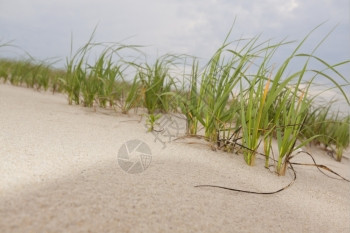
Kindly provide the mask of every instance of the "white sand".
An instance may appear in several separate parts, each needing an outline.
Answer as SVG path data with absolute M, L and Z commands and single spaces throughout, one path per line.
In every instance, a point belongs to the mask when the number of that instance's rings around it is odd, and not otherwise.
M 287 184 L 293 178 L 290 172 L 284 177 L 278 177 L 263 168 L 264 160 L 258 158 L 256 167 L 250 167 L 246 165 L 241 155 L 213 151 L 208 147 L 198 144 L 188 144 L 179 142 L 167 144 L 165 148 L 151 133 L 147 133 L 144 124 L 133 120 L 139 119 L 137 115 L 128 116 L 105 110 L 94 111 L 80 106 L 68 106 L 65 95 L 36 92 L 29 89 L 0 84 L 0 232 L 350 232 L 350 187 L 349 183 L 328 178 L 312 167 L 296 167 L 297 175 L 296 183 L 288 189 L 275 195 L 256 195 L 240 193 L 212 188 L 194 188 L 198 184 L 214 184 L 255 191 L 273 191 Z M 140 139 L 150 147 L 152 154 L 152 162 L 144 172 L 139 174 L 129 174 L 121 169 L 117 161 L 117 154 L 123 143 L 132 139 Z M 349 151 L 341 163 L 336 162 L 322 151 L 312 151 L 318 163 L 325 164 L 349 179 L 350 175 Z M 306 156 L 300 155 L 299 160 L 311 162 Z

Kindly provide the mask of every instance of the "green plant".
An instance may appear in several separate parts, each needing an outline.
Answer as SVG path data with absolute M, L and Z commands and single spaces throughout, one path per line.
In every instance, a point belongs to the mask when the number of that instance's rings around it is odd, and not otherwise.
M 149 114 L 147 117 L 146 123 L 149 127 L 148 131 L 150 131 L 148 132 L 154 131 L 154 127 L 157 120 L 160 119 L 161 115 L 162 114 Z
M 38 62 L 32 58 L 17 61 L 4 59 L 0 59 L 0 78 L 15 85 L 26 85 L 27 87 L 46 90 L 51 87 L 53 92 L 62 91 L 68 95 L 68 103 L 84 104 L 87 108 L 99 103 L 100 107 L 117 107 L 125 114 L 132 108 L 143 106 L 148 110 L 146 123 L 149 127 L 149 131 L 153 131 L 161 113 L 180 112 L 187 118 L 187 134 L 194 135 L 201 133 L 199 126 L 204 128 L 204 136 L 207 140 L 226 151 L 235 151 L 236 142 L 240 143 L 245 161 L 253 166 L 258 148 L 262 142 L 266 157 L 265 166 L 270 167 L 269 162 L 272 140 L 277 140 L 278 153 L 276 170 L 279 175 L 284 175 L 293 151 L 309 143 L 323 144 L 327 150 L 331 150 L 336 153 L 336 160 L 341 161 L 344 148 L 349 147 L 349 130 L 350 116 L 341 117 L 339 113 L 334 113 L 331 108 L 332 100 L 324 107 L 315 107 L 314 100 L 321 93 L 311 96 L 309 92 L 316 78 L 322 77 L 332 82 L 337 90 L 343 94 L 345 100 L 350 104 L 348 97 L 342 87 L 350 83 L 337 69 L 341 66 L 350 62 L 349 60 L 331 65 L 313 54 L 329 34 L 325 36 L 310 54 L 300 53 L 301 48 L 313 30 L 302 40 L 285 60 L 275 69 L 276 65 L 271 63 L 277 50 L 290 42 L 271 43 L 270 41 L 259 42 L 259 37 L 237 40 L 236 48 L 232 49 L 233 42 L 227 42 L 232 28 L 221 46 L 203 68 L 199 69 L 198 59 L 193 58 L 190 74 L 183 74 L 183 82 L 178 85 L 174 69 L 180 56 L 166 55 L 158 58 L 153 65 L 142 63 L 125 61 L 118 52 L 126 48 L 135 49 L 135 46 L 126 46 L 115 43 L 93 43 L 94 30 L 88 42 L 73 54 L 73 48 L 66 62 L 66 71 L 53 69 L 51 65 L 45 62 Z M 293 68 L 292 72 L 288 71 L 295 59 L 305 59 L 299 68 Z M 126 75 L 127 68 L 134 69 L 131 73 L 135 73 L 133 81 L 128 83 Z M 324 66 L 322 70 L 310 68 L 314 61 Z M 334 75 L 346 83 L 341 85 L 335 81 Z M 91 61 L 97 52 L 97 60 Z M 188 65 L 185 60 L 184 68 Z
M 138 69 L 137 76 L 140 82 L 140 89 L 142 96 L 143 94 L 144 105 L 147 109 L 149 114 L 153 114 L 157 111 L 168 112 L 170 109 L 170 97 L 169 93 L 172 87 L 175 87 L 173 78 L 170 75 L 169 70 L 174 61 L 175 57 L 170 55 L 165 55 L 165 56 L 158 58 L 153 66 L 146 63 L 144 66 L 133 64 Z
M 80 97 L 81 85 L 86 76 L 86 72 L 85 67 L 83 67 L 85 59 L 86 51 L 88 48 L 88 44 L 87 44 L 82 48 L 72 57 L 68 60 L 67 58 L 66 71 L 66 75 L 62 78 L 60 79 L 61 83 L 60 84 L 65 92 L 67 93 L 68 97 L 68 102 L 70 106 L 74 101 L 76 104 L 80 104 Z
M 336 121 L 333 127 L 335 128 L 333 132 L 334 132 L 334 138 L 336 149 L 336 160 L 340 162 L 342 158 L 344 148 L 346 148 L 349 146 L 350 140 L 350 133 L 349 135 L 350 127 L 350 116 L 348 116 L 344 118 L 344 119 Z
M 188 90 L 185 86 L 187 82 L 186 76 L 184 73 L 184 79 L 182 85 L 183 85 L 181 90 L 174 94 L 174 96 L 176 99 L 181 112 L 186 118 L 186 133 L 190 135 L 196 135 L 198 128 L 198 120 L 197 116 L 199 116 L 200 112 L 199 106 L 200 100 L 198 89 L 198 81 L 199 75 L 198 69 L 199 65 L 197 60 L 194 57 L 191 68 L 191 73 L 189 76 L 189 82 L 190 86 Z M 186 66 L 186 61 L 185 64 Z
M 236 110 L 232 108 L 236 105 L 227 105 L 233 89 L 240 79 L 244 66 L 248 63 L 246 57 L 233 56 L 230 60 L 227 61 L 222 57 L 226 44 L 217 51 L 217 52 L 213 57 L 207 67 L 202 76 L 202 80 L 199 95 L 199 103 L 196 112 L 197 118 L 204 127 L 205 129 L 205 136 L 211 141 L 216 142 L 218 138 L 218 132 L 225 129 L 225 125 L 233 120 Z M 234 69 L 232 68 L 238 66 Z
M 140 101 L 141 103 L 142 94 L 140 94 L 140 84 L 137 76 L 135 76 L 133 82 L 130 87 L 123 87 L 121 91 L 121 97 L 119 101 L 120 108 L 123 114 L 129 113 L 128 112 L 129 110 L 139 105 Z M 127 83 L 123 86 L 127 86 L 128 85 Z
M 301 54 L 296 54 L 297 51 L 312 32 L 310 32 L 298 46 L 287 60 L 278 71 L 277 74 L 282 74 L 285 68 L 293 57 L 300 56 L 305 56 L 307 59 L 301 71 L 294 73 L 286 79 L 287 81 L 291 78 L 297 77 L 297 81 L 293 88 L 288 88 L 287 92 L 283 92 L 282 103 L 277 109 L 275 117 L 277 141 L 278 143 L 279 156 L 277 166 L 277 173 L 281 175 L 285 174 L 286 169 L 291 153 L 295 150 L 305 145 L 319 136 L 320 135 L 314 135 L 304 140 L 297 145 L 296 144 L 298 138 L 301 133 L 304 124 L 307 117 L 308 111 L 312 103 L 313 98 L 307 98 L 308 92 L 314 78 L 318 75 L 324 76 L 336 84 L 339 89 L 343 92 L 342 88 L 331 78 L 323 72 L 311 70 L 311 72 L 315 72 L 316 74 L 302 91 L 300 87 L 301 82 L 307 71 L 307 67 L 310 59 L 315 57 L 313 54 L 319 46 L 326 39 L 328 35 L 316 46 L 311 55 Z M 338 74 L 335 68 L 338 65 L 332 66 L 324 62 L 322 63 L 326 66 L 326 70 L 331 70 Z M 282 126 L 278 119 L 282 119 Z M 275 90 L 272 86 L 272 90 Z
M 3 79 L 3 82 L 6 83 L 9 79 L 11 76 L 11 70 L 12 70 L 14 65 L 14 61 L 9 60 L 7 59 L 2 59 L 4 58 L 0 59 L 0 79 Z M 0 47 L 1 49 L 1 44 Z
M 249 46 L 249 42 L 238 52 L 228 49 L 229 44 L 227 41 L 230 31 L 223 44 L 215 53 L 200 75 L 198 72 L 198 64 L 194 60 L 192 67 L 191 80 L 191 84 L 187 99 L 182 102 L 182 112 L 186 115 L 188 127 L 190 134 L 195 134 L 199 123 L 205 128 L 205 137 L 212 142 L 218 143 L 229 139 L 231 132 L 235 131 L 232 125 L 233 121 L 237 118 L 238 104 L 229 104 L 230 100 L 234 102 L 233 90 L 239 81 L 245 77 L 245 70 L 249 64 L 250 58 L 249 52 L 244 50 Z M 201 82 L 198 89 L 197 80 Z

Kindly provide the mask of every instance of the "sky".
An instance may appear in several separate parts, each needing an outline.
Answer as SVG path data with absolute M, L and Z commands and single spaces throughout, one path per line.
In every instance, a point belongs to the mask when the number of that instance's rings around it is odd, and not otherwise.
M 283 40 L 302 40 L 306 34 L 318 25 L 325 22 L 310 38 L 303 48 L 303 52 L 310 52 L 317 44 L 333 27 L 338 26 L 317 51 L 316 55 L 332 64 L 350 59 L 350 0 L 146 0 L 43 0 L 0 0 L 0 43 L 9 41 L 26 51 L 37 59 L 58 58 L 64 66 L 65 59 L 70 53 L 71 37 L 75 49 L 85 44 L 96 26 L 95 41 L 101 42 L 105 41 L 120 42 L 148 46 L 142 49 L 151 59 L 166 53 L 185 53 L 199 57 L 204 60 L 209 59 L 218 47 L 222 44 L 234 21 L 236 21 L 229 39 L 233 41 L 242 37 L 251 37 L 261 34 L 261 40 L 268 39 Z M 0 56 L 20 57 L 22 52 L 16 49 L 2 48 L 0 52 Z M 350 64 L 340 69 L 350 81 Z M 289 52 L 286 47 L 277 58 L 285 59 Z
M 325 35 L 335 26 L 339 24 L 328 40 L 317 53 L 332 60 L 349 59 L 350 49 L 350 5 L 349 0 L 222 0 L 119 0 L 27 0 L 0 0 L 0 40 L 5 41 L 14 40 L 14 44 L 24 49 L 34 56 L 42 59 L 52 57 L 65 57 L 69 54 L 70 48 L 71 34 L 73 34 L 73 41 L 77 48 L 88 40 L 94 28 L 98 24 L 95 39 L 97 41 L 111 41 L 150 46 L 147 50 L 151 56 L 155 54 L 161 55 L 168 52 L 185 53 L 205 58 L 209 58 L 215 50 L 220 46 L 236 18 L 236 22 L 230 39 L 237 39 L 242 36 L 246 37 L 255 36 L 262 33 L 262 37 L 267 39 L 274 38 L 278 40 L 285 38 L 301 40 L 308 32 L 321 23 L 327 21 L 315 34 L 317 38 L 312 38 L 310 46 L 315 46 L 318 39 Z

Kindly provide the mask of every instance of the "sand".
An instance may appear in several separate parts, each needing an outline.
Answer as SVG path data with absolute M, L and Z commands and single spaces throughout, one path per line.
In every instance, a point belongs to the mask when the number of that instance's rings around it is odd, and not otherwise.
M 256 166 L 250 167 L 245 164 L 242 155 L 230 154 L 219 151 L 214 151 L 201 140 L 193 139 L 194 144 L 187 143 L 183 140 L 162 144 L 159 139 L 161 135 L 164 141 L 168 138 L 163 135 L 148 133 L 144 123 L 137 114 L 123 115 L 112 110 L 90 109 L 79 106 L 69 106 L 64 95 L 38 92 L 25 88 L 0 84 L 0 232 L 263 232 L 350 232 L 350 183 L 329 178 L 323 175 L 315 167 L 295 167 L 297 174 L 297 180 L 290 188 L 274 195 L 253 195 L 212 188 L 194 188 L 200 184 L 213 184 L 254 191 L 274 191 L 287 184 L 292 180 L 293 176 L 290 170 L 285 177 L 278 177 L 263 167 L 264 162 L 263 158 L 258 158 Z M 144 158 L 147 169 L 137 174 L 132 174 L 122 169 L 119 163 L 124 161 L 120 154 L 120 149 L 128 140 L 139 140 L 150 149 L 150 156 Z M 338 163 L 323 151 L 313 148 L 305 148 L 315 156 L 317 163 L 326 165 L 348 178 L 350 177 L 349 150 L 345 154 L 342 163 Z M 299 155 L 294 161 L 312 162 L 306 155 Z M 177 133 L 181 134 L 181 127 Z

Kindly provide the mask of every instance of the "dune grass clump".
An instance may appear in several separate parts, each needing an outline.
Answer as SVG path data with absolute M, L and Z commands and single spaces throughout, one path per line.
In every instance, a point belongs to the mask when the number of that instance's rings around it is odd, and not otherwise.
M 204 126 L 205 132 L 205 137 L 214 142 L 217 142 L 219 138 L 219 133 L 226 131 L 225 135 L 229 135 L 227 125 L 233 122 L 237 112 L 236 105 L 234 104 L 228 105 L 230 97 L 232 97 L 233 90 L 242 77 L 244 68 L 248 65 L 249 59 L 245 56 L 240 57 L 233 55 L 232 57 L 225 59 L 224 56 L 224 50 L 227 45 L 223 45 L 215 54 L 208 64 L 201 77 L 201 82 L 199 94 L 199 103 L 197 107 L 197 120 Z M 227 138 L 220 138 L 224 140 Z
M 134 108 L 141 107 L 142 105 L 141 103 L 143 102 L 141 92 L 142 94 L 142 88 L 140 82 L 136 76 L 135 76 L 130 86 L 129 83 L 125 82 L 120 85 L 119 86 L 120 93 L 120 97 L 116 104 L 123 114 L 127 114 L 130 110 Z
M 331 104 L 328 105 L 328 106 L 316 108 L 314 110 L 310 110 L 310 111 L 305 121 L 305 124 L 302 131 L 300 136 L 306 138 L 304 137 L 309 137 L 313 135 L 320 135 L 309 143 L 317 145 L 323 145 L 326 150 L 330 144 L 331 145 L 333 139 L 329 136 L 329 127 L 332 120 L 330 119 L 332 118 L 330 112 Z
M 189 81 L 191 87 L 187 90 L 184 90 L 179 94 L 186 93 L 178 97 L 180 109 L 187 119 L 187 132 L 192 135 L 197 134 L 199 124 L 203 126 L 204 130 L 205 138 L 212 142 L 219 143 L 219 140 L 223 142 L 231 136 L 231 133 L 236 127 L 230 127 L 237 119 L 238 109 L 239 105 L 234 98 L 233 91 L 241 79 L 245 78 L 244 69 L 249 66 L 250 58 L 250 54 L 246 52 L 243 56 L 227 48 L 232 43 L 227 43 L 227 37 L 222 46 L 216 52 L 204 68 L 202 72 L 199 72 L 198 61 L 194 58 Z
M 8 81 L 11 76 L 11 74 L 10 76 L 12 68 L 14 65 L 14 61 L 6 59 L 0 59 L 0 80 L 2 80 L 5 84 Z
M 61 90 L 57 80 L 64 75 L 64 71 L 57 69 L 53 68 L 51 63 L 43 62 L 38 62 L 33 59 L 21 60 L 14 60 L 0 59 L 0 79 L 3 79 L 3 82 L 9 82 L 13 85 L 19 86 L 24 85 L 29 88 L 33 88 L 37 90 L 43 90 L 47 91 L 51 88 L 53 92 Z
M 153 131 L 157 120 L 161 119 L 161 113 L 167 113 L 176 111 L 175 102 L 173 98 L 173 92 L 176 88 L 175 79 L 171 74 L 170 70 L 177 59 L 177 57 L 173 55 L 167 54 L 156 59 L 155 63 L 151 65 L 147 63 L 141 64 L 131 63 L 132 66 L 136 68 L 136 74 L 127 99 L 134 101 L 137 99 L 142 101 L 141 102 L 148 112 L 146 123 L 149 127 L 148 131 Z M 133 94 L 136 98 L 129 95 Z
M 280 64 L 273 63 L 276 54 L 283 46 L 294 43 L 282 41 L 274 43 L 270 40 L 261 42 L 259 37 L 228 42 L 231 31 L 203 69 L 199 67 L 199 59 L 192 57 L 191 72 L 187 74 L 183 73 L 183 81 L 179 84 L 177 75 L 172 71 L 184 57 L 167 54 L 156 59 L 153 65 L 147 62 L 127 61 L 119 52 L 129 49 L 142 53 L 135 46 L 129 46 L 116 43 L 93 43 L 94 32 L 88 42 L 73 53 L 66 59 L 66 71 L 55 70 L 47 62 L 37 62 L 31 59 L 16 61 L 0 59 L 0 78 L 15 85 L 25 85 L 31 88 L 57 91 L 61 91 L 67 94 L 69 104 L 81 104 L 86 107 L 100 106 L 104 108 L 110 107 L 127 114 L 131 108 L 144 107 L 148 113 L 146 122 L 149 128 L 151 132 L 163 113 L 182 113 L 186 119 L 187 135 L 200 135 L 220 149 L 236 152 L 235 145 L 239 145 L 245 161 L 248 165 L 254 165 L 258 149 L 262 144 L 265 157 L 265 166 L 269 167 L 273 139 L 277 142 L 276 172 L 280 175 L 284 175 L 293 151 L 309 143 L 320 144 L 334 152 L 338 161 L 342 158 L 343 150 L 349 146 L 349 131 L 350 117 L 341 115 L 330 110 L 330 104 L 318 109 L 314 103 L 316 96 L 310 96 L 310 89 L 319 77 L 329 80 L 343 95 L 345 100 L 350 104 L 348 97 L 339 83 L 335 79 L 343 80 L 347 86 L 350 82 L 339 72 L 338 67 L 350 63 L 349 59 L 332 65 L 313 54 L 329 35 L 323 37 L 310 54 L 301 52 L 303 45 L 316 28 L 310 32 Z M 132 69 L 133 80 L 129 83 L 126 69 Z M 313 69 L 311 65 L 317 61 L 324 69 Z M 290 71 L 291 65 L 297 58 L 300 64 Z M 188 66 L 185 59 L 184 67 Z
M 335 136 L 336 150 L 337 160 L 340 162 L 342 158 L 343 152 L 343 150 L 348 147 L 349 147 L 350 143 L 350 116 L 346 116 L 344 119 L 336 124 Z
M 145 107 L 150 115 L 154 114 L 157 112 L 168 112 L 172 110 L 174 106 L 172 106 L 171 97 L 170 93 L 175 86 L 174 77 L 171 76 L 170 71 L 170 67 L 175 61 L 176 57 L 169 55 L 165 55 L 161 57 L 156 59 L 155 63 L 151 65 L 147 63 L 140 65 L 133 63 L 137 70 L 137 73 L 135 77 L 136 81 L 134 82 L 138 82 L 140 86 L 140 94 L 144 102 L 143 103 Z
M 44 90 L 46 91 L 51 88 L 53 92 L 61 90 L 58 84 L 58 80 L 64 73 L 64 71 L 53 67 L 56 61 L 47 60 L 39 61 L 34 58 L 29 54 L 25 51 L 25 57 L 21 59 L 12 59 L 0 58 L 0 80 L 2 79 L 4 83 L 9 82 L 14 85 L 20 86 L 24 85 L 29 88 L 33 88 L 37 90 Z M 20 49 L 10 43 L 4 43 L 0 45 L 0 49 L 4 47 L 10 47 Z
M 184 72 L 183 77 L 183 81 L 181 89 L 176 93 L 173 94 L 180 112 L 185 116 L 186 120 L 186 135 L 196 135 L 198 128 L 198 117 L 200 117 L 199 110 L 199 106 L 200 98 L 198 88 L 198 80 L 200 75 L 199 70 L 199 64 L 197 58 L 192 58 L 193 60 L 191 67 L 191 73 L 187 76 Z M 189 85 L 189 88 L 186 88 L 186 81 Z M 186 62 L 185 60 L 185 65 L 187 65 Z
M 130 84 L 126 84 L 123 73 L 127 66 L 127 62 L 122 61 L 119 52 L 127 48 L 133 48 L 133 46 L 127 46 L 116 43 L 96 43 L 92 42 L 95 33 L 93 33 L 87 43 L 77 50 L 74 54 L 67 58 L 66 67 L 66 75 L 64 78 L 60 79 L 62 87 L 68 96 L 68 102 L 71 106 L 73 102 L 80 105 L 81 101 L 85 107 L 92 107 L 95 103 L 102 107 L 107 107 L 107 105 L 111 107 L 119 105 L 115 102 L 122 98 L 123 88 L 131 86 Z M 97 52 L 99 54 L 98 58 L 93 62 L 91 62 L 92 58 Z M 124 106 L 123 111 L 126 111 L 127 107 Z
M 349 146 L 350 140 L 350 133 L 349 135 L 350 127 L 350 116 L 348 116 L 344 118 L 333 122 L 331 132 L 333 133 L 332 137 L 334 138 L 335 151 L 336 155 L 336 160 L 340 162 L 342 158 L 343 154 L 343 150 Z
M 276 171 L 279 175 L 284 175 L 292 152 L 321 136 L 317 134 L 309 135 L 301 140 L 300 136 L 309 113 L 308 111 L 313 103 L 313 98 L 308 98 L 308 92 L 314 80 L 319 76 L 329 79 L 343 94 L 348 103 L 348 99 L 341 87 L 326 71 L 330 72 L 346 81 L 346 80 L 336 69 L 339 65 L 349 63 L 345 61 L 338 64 L 332 65 L 313 55 L 316 50 L 328 35 L 317 45 L 311 54 L 300 53 L 300 49 L 312 32 L 309 33 L 296 47 L 289 57 L 274 71 L 273 66 L 270 62 L 277 50 L 289 42 L 280 42 L 272 45 L 270 41 L 259 43 L 257 37 L 240 44 L 239 49 L 229 49 L 230 43 L 225 43 L 217 51 L 200 74 L 197 63 L 193 61 L 190 84 L 191 85 L 186 97 L 180 96 L 180 105 L 182 112 L 187 117 L 188 132 L 196 135 L 199 122 L 205 130 L 204 135 L 207 140 L 218 144 L 229 141 L 233 138 L 241 140 L 245 162 L 249 165 L 254 165 L 255 157 L 259 146 L 263 140 L 266 159 L 265 167 L 269 167 L 269 162 L 272 138 L 277 139 L 278 153 Z M 305 62 L 301 65 L 300 70 L 289 73 L 288 68 L 293 60 L 298 58 L 305 58 Z M 314 70 L 308 67 L 311 60 L 315 60 L 325 66 L 324 70 Z M 239 86 L 239 95 L 234 95 L 234 90 Z
M 308 117 L 307 117 L 305 125 L 301 133 L 301 137 L 310 137 L 310 135 L 320 135 L 310 142 L 310 143 L 314 145 L 320 145 L 327 151 L 331 154 L 335 154 L 336 161 L 341 161 L 343 152 L 343 150 L 349 146 L 350 138 L 349 132 L 350 130 L 350 116 L 343 116 L 338 112 L 330 112 L 331 105 L 327 105 L 329 106 L 320 107 L 313 109 Z

